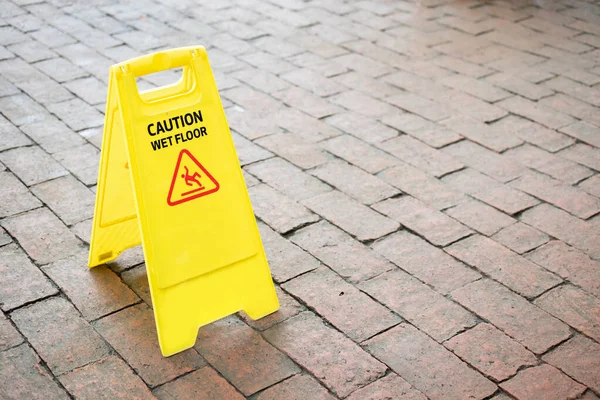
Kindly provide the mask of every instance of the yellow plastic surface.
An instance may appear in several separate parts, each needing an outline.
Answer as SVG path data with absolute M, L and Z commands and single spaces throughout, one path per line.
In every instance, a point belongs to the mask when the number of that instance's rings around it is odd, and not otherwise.
M 159 341 L 163 355 L 168 356 L 194 346 L 199 327 L 241 310 L 256 320 L 277 310 L 279 306 L 266 258 L 234 146 L 205 50 L 200 46 L 154 53 L 111 66 L 96 202 L 88 266 L 93 267 L 114 259 L 124 250 L 141 242 L 143 246 Z M 183 77 L 176 84 L 143 93 L 138 92 L 135 77 L 177 67 L 183 67 Z

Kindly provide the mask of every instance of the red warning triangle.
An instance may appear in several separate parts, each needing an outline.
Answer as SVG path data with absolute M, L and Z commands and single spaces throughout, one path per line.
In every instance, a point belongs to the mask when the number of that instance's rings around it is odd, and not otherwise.
M 216 180 L 198 161 L 188 150 L 185 149 L 180 152 L 177 162 L 167 198 L 167 202 L 171 207 L 188 201 L 219 191 L 220 185 Z

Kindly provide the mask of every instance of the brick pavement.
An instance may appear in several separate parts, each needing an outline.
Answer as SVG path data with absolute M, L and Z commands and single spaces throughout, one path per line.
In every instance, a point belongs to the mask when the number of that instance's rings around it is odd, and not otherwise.
M 485 1 L 464 0 L 378 1 L 308 0 L 138 1 L 0 0 L 0 399 L 126 398 L 197 399 L 516 399 L 521 400 L 600 399 L 600 4 L 590 0 L 539 0 Z M 230 123 L 281 302 L 281 311 L 256 322 L 241 313 L 202 328 L 195 348 L 166 359 L 159 354 L 141 249 L 130 249 L 116 261 L 88 272 L 86 266 L 109 65 L 155 50 L 194 44 L 206 45 Z M 139 88 L 146 89 L 175 81 L 177 74 L 170 72 L 141 78 Z

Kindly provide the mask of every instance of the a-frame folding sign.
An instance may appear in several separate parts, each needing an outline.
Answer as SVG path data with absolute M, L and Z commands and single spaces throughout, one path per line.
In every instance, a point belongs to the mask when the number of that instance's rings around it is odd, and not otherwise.
M 269 269 L 235 149 L 205 50 L 200 46 L 154 53 L 111 66 L 96 204 L 90 248 L 89 266 L 93 267 L 114 259 L 124 250 L 142 242 L 159 341 L 163 355 L 168 356 L 194 346 L 199 327 L 241 310 L 255 320 L 278 310 L 278 303 Z M 141 93 L 137 90 L 136 77 L 183 66 L 183 74 L 180 81 L 172 85 Z

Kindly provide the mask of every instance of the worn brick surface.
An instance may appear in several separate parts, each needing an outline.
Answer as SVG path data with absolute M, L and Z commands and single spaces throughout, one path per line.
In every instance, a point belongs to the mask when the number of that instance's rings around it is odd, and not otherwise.
M 250 395 L 298 372 L 299 368 L 285 355 L 265 341 L 260 335 L 239 319 L 233 317 L 229 317 L 201 329 L 195 347 L 203 357 L 245 395 Z M 222 340 L 224 333 L 229 338 L 226 342 Z
M 156 398 L 161 399 L 183 399 L 191 397 L 197 398 L 216 399 L 228 399 L 237 400 L 245 398 L 239 392 L 213 369 L 209 365 L 189 374 L 183 376 L 156 389 L 153 393 Z
M 81 312 L 86 319 L 93 320 L 139 301 L 138 297 L 125 285 L 121 282 L 117 275 L 105 266 L 99 266 L 90 270 L 87 266 L 87 254 L 82 254 L 54 262 L 44 267 L 43 271 L 57 284 Z
M 95 328 L 127 362 L 148 385 L 155 386 L 169 381 L 179 376 L 203 366 L 205 363 L 194 349 L 190 349 L 167 358 L 162 357 L 156 338 L 156 330 L 152 310 L 143 303 L 123 310 L 99 320 L 94 323 Z
M 393 370 L 427 396 L 432 399 L 462 399 L 467 398 L 482 399 L 496 392 L 496 385 L 468 367 L 468 365 L 429 337 L 408 324 L 402 324 L 366 342 L 366 348 L 388 364 Z M 413 356 L 418 353 L 420 357 Z
M 600 8 L 594 1 L 404 1 L 366 0 L 171 2 L 148 0 L 143 3 L 0 0 L 0 310 L 0 398 L 82 398 L 333 399 L 531 399 L 576 398 L 598 400 L 597 365 L 600 231 Z M 201 328 L 197 346 L 209 359 L 209 366 L 195 348 L 164 360 L 158 347 L 143 251 L 139 245 L 108 264 L 89 271 L 86 258 L 91 232 L 110 65 L 159 50 L 189 45 L 205 45 L 255 212 L 280 303 L 280 310 L 255 322 L 243 313 Z M 64 304 L 69 321 L 43 326 L 43 319 L 27 320 L 27 332 L 15 318 L 27 312 L 48 309 L 48 304 Z M 137 78 L 139 91 L 171 84 L 181 77 L 181 71 L 167 71 Z M 86 335 L 75 337 L 81 324 L 108 348 L 93 358 L 94 341 L 83 347 Z
M 409 196 L 401 196 L 403 197 L 388 200 L 374 205 L 375 209 L 415 231 L 436 245 L 444 246 L 470 234 L 471 230 L 441 212 L 430 208 L 419 201 Z
M 324 383 L 328 387 L 340 396 L 346 396 L 359 388 L 383 375 L 386 367 L 342 334 L 324 325 L 320 319 L 309 313 L 302 313 L 266 331 L 265 335 L 268 340 L 291 357 Z
M 518 293 L 529 298 L 535 297 L 562 282 L 560 278 L 490 239 L 480 235 L 474 235 L 445 248 L 445 251 L 469 265 L 474 267 Z
M 497 381 L 502 381 L 516 374 L 517 370 L 523 366 L 531 366 L 537 363 L 535 355 L 490 324 L 482 323 L 471 329 L 454 337 L 443 344 L 449 349 L 483 373 Z
M 487 279 L 474 282 L 452 292 L 452 297 L 461 304 L 487 320 L 518 341 L 536 354 L 540 354 L 569 337 L 570 333 L 568 327 L 555 318 L 528 302 L 526 300 L 497 283 Z
M 373 277 L 394 268 L 393 265 L 364 245 L 330 223 L 323 221 L 299 230 L 290 237 L 292 241 L 316 257 L 344 278 L 354 282 L 359 282 Z
M 303 202 L 309 208 L 340 227 L 360 240 L 370 240 L 378 238 L 394 231 L 400 227 L 398 223 L 376 212 L 338 191 L 331 191 L 331 192 L 318 196 L 312 198 Z
M 600 368 L 600 345 L 589 339 L 581 335 L 577 335 L 554 350 L 543 357 L 545 361 L 557 367 L 570 376 L 597 392 L 600 391 L 600 377 L 597 372 Z
M 492 236 L 492 239 L 501 244 L 520 254 L 527 252 L 547 242 L 549 240 L 549 236 L 530 226 L 520 222 L 518 222 L 499 231 L 499 232 Z
M 585 387 L 570 378 L 555 368 L 549 365 L 542 365 L 521 371 L 517 376 L 508 381 L 501 384 L 502 389 L 518 399 L 545 400 L 576 398 L 585 391 Z
M 45 208 L 41 208 L 0 221 L 6 230 L 19 240 L 20 244 L 30 257 L 40 263 L 48 263 L 73 254 L 81 250 L 82 244 L 55 215 Z
M 292 377 L 260 393 L 256 398 L 258 400 L 275 400 L 280 399 L 301 400 L 305 399 L 326 400 L 331 400 L 336 399 L 330 393 L 313 378 L 309 375 L 300 374 Z
M 64 387 L 76 398 L 86 398 L 111 399 L 122 397 L 133 397 L 137 399 L 152 399 L 153 397 L 150 391 L 143 382 L 131 369 L 123 360 L 113 355 L 94 363 L 85 366 L 63 375 L 59 378 Z
M 360 342 L 400 322 L 400 318 L 361 292 L 352 285 L 345 282 L 336 274 L 327 268 L 323 267 L 296 278 L 282 285 L 286 291 L 299 298 L 318 313 L 351 338 Z
M 0 268 L 3 278 L 0 282 L 0 302 L 3 310 L 9 310 L 50 295 L 57 293 L 57 289 L 54 286 L 38 268 L 33 265 L 23 250 L 15 244 L 11 244 L 0 247 Z
M 100 359 L 108 355 L 110 350 L 106 343 L 80 315 L 73 305 L 63 298 L 52 298 L 15 311 L 11 315 L 13 321 L 53 372 L 57 375 Z
M 480 278 L 480 274 L 462 264 L 442 251 L 415 235 L 403 230 L 376 242 L 372 246 L 374 250 L 387 258 L 403 270 L 408 272 L 427 284 L 432 286 L 438 291 L 444 294 L 473 281 Z
M 393 270 L 361 284 L 360 287 L 371 296 L 381 302 L 404 318 L 429 335 L 440 342 L 453 336 L 458 332 L 472 326 L 476 323 L 475 316 L 457 304 L 431 289 L 426 285 L 401 270 Z
M 69 397 L 65 391 L 52 379 L 52 377 L 41 364 L 40 359 L 26 343 L 22 345 L 0 353 L 0 395 L 5 398 L 10 399 L 19 399 L 23 398 L 34 399 L 68 399 Z
M 379 400 L 383 400 L 391 398 L 401 400 L 424 400 L 427 398 L 398 375 L 392 373 L 380 379 L 353 393 L 348 399 L 351 400 L 364 400 L 368 399 Z

